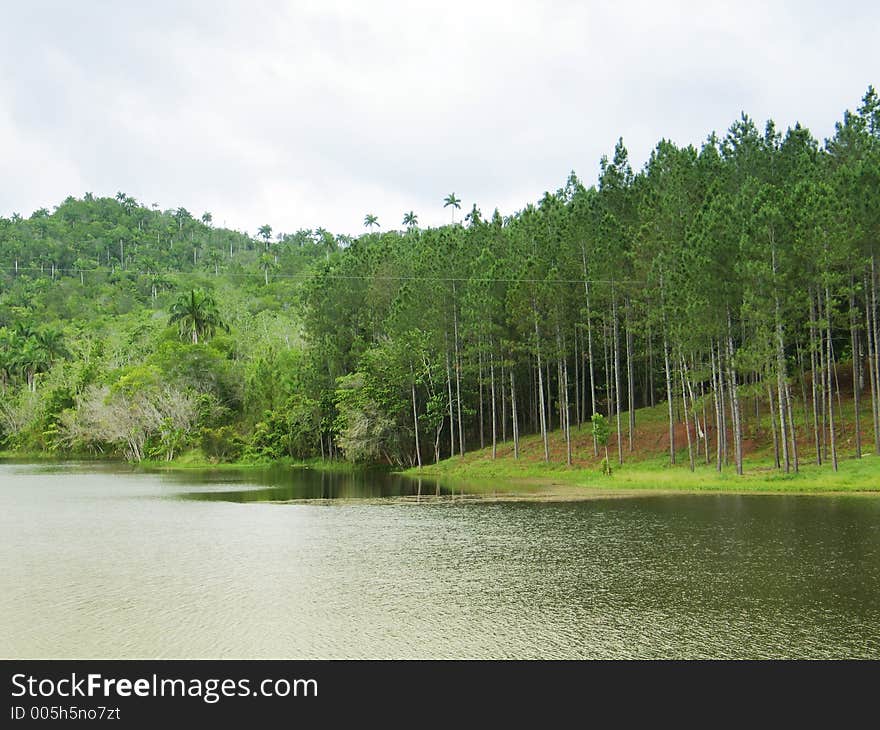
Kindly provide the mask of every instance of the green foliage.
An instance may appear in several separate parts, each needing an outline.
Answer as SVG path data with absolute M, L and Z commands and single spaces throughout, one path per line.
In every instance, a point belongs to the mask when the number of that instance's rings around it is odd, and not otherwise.
M 6 447 L 170 458 L 194 446 L 215 460 L 331 457 L 409 465 L 432 452 L 436 460 L 500 438 L 517 434 L 541 433 L 600 410 L 608 415 L 592 425 L 597 445 L 607 448 L 613 428 L 621 460 L 628 438 L 621 414 L 671 397 L 671 440 L 679 413 L 688 419 L 687 437 L 718 429 L 708 414 L 724 401 L 728 432 L 744 433 L 738 399 L 784 393 L 782 410 L 809 416 L 804 423 L 788 419 L 803 441 L 813 403 L 830 419 L 835 385 L 826 377 L 814 398 L 806 386 L 844 362 L 880 402 L 876 343 L 880 226 L 880 101 L 871 87 L 856 111 L 845 113 L 832 138 L 821 145 L 799 124 L 781 133 L 770 121 L 762 130 L 745 114 L 721 137 L 711 134 L 699 149 L 661 140 L 642 169 L 634 170 L 622 139 L 602 161 L 596 186 L 583 185 L 572 172 L 562 186 L 505 218 L 469 202 L 462 226 L 454 223 L 462 202 L 453 192 L 442 201 L 454 225 L 420 229 L 414 210 L 403 215 L 404 232 L 382 231 L 376 215 L 365 215 L 366 233 L 356 238 L 318 229 L 276 234 L 267 222 L 251 235 L 213 226 L 213 215 L 142 205 L 122 191 L 112 198 L 69 197 L 54 209 L 0 219 L 0 435 Z
M 178 325 L 181 337 L 185 340 L 191 339 L 193 344 L 198 344 L 200 336 L 203 340 L 213 335 L 218 328 L 223 328 L 228 330 L 228 326 L 221 319 L 215 299 L 208 293 L 200 289 L 194 289 L 189 292 L 181 294 L 175 302 L 170 307 L 170 323 Z
M 599 446 L 607 447 L 610 434 L 610 427 L 605 416 L 599 413 L 594 413 L 591 418 L 591 422 L 592 434 Z
M 245 447 L 245 441 L 241 438 L 232 425 L 226 425 L 213 428 L 203 428 L 200 433 L 200 446 L 204 454 L 211 460 L 221 462 L 234 461 L 242 457 Z

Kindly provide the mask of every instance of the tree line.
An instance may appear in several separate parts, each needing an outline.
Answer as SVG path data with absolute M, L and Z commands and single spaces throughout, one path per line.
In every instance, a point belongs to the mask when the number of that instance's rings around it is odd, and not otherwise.
M 566 441 L 565 461 L 572 463 L 571 429 L 600 412 L 610 419 L 619 464 L 635 449 L 637 408 L 667 403 L 669 461 L 674 464 L 685 448 L 691 469 L 699 458 L 743 472 L 743 411 L 748 400 L 770 409 L 776 465 L 788 473 L 806 458 L 837 467 L 842 368 L 848 368 L 855 401 L 855 454 L 861 456 L 869 432 L 873 452 L 880 448 L 877 298 L 877 244 L 880 227 L 880 102 L 871 87 L 855 113 L 846 112 L 833 137 L 821 144 L 800 124 L 780 133 L 771 121 L 762 130 L 745 114 L 721 137 L 711 134 L 699 149 L 660 140 L 642 170 L 633 172 L 623 140 L 601 161 L 598 185 L 586 188 L 573 173 L 563 187 L 510 217 L 486 216 L 474 205 L 461 225 L 362 236 L 339 255 L 319 264 L 303 295 L 306 337 L 333 396 L 334 412 L 324 435 L 330 454 L 337 448 L 351 458 L 417 464 L 511 441 L 517 456 L 520 433 L 541 434 L 544 460 L 551 460 L 548 432 L 559 427 Z
M 134 459 L 197 447 L 216 459 L 341 458 L 406 466 L 430 462 L 509 442 L 518 458 L 523 434 L 537 434 L 543 459 L 575 460 L 572 430 L 602 414 L 609 426 L 612 459 L 622 464 L 638 447 L 638 408 L 665 404 L 669 461 L 743 470 L 748 408 L 769 412 L 775 461 L 782 471 L 796 471 L 805 459 L 838 466 L 843 401 L 852 391 L 854 455 L 880 448 L 880 330 L 877 320 L 877 242 L 880 237 L 880 100 L 870 87 L 855 112 L 845 112 L 832 137 L 820 143 L 800 124 L 781 132 L 770 121 L 761 129 L 745 114 L 722 136 L 711 134 L 699 148 L 660 141 L 641 170 L 634 171 L 622 139 L 601 163 L 597 184 L 586 187 L 573 172 L 562 187 L 512 215 L 484 214 L 475 204 L 457 221 L 461 200 L 453 192 L 438 204 L 451 209 L 450 225 L 420 229 L 415 211 L 404 212 L 402 231 L 381 231 L 377 217 L 367 213 L 363 236 L 337 236 L 323 229 L 274 236 L 268 223 L 252 235 L 214 227 L 212 217 L 142 206 L 129 197 L 69 199 L 54 210 L 0 220 L 0 349 L 5 399 L 1 432 L 7 446 L 122 452 Z M 26 341 L 40 354 L 30 372 L 20 356 Z M 550 433 L 558 428 L 564 445 L 562 456 L 552 453 Z M 56 339 L 57 347 L 37 344 L 40 336 Z M 132 446 L 125 438 L 132 431 L 144 435 Z M 116 412 L 118 428 L 101 430 Z

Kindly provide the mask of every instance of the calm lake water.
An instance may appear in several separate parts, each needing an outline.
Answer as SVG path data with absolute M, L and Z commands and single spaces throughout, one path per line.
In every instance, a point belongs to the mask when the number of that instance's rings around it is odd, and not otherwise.
M 401 500 L 377 499 L 415 493 L 415 483 L 381 475 L 355 477 L 307 472 L 148 474 L 95 466 L 27 466 L 0 464 L 0 657 L 556 658 L 707 657 L 880 657 L 880 499 L 865 497 L 694 495 L 605 499 L 575 503 L 483 503 L 447 496 Z M 318 503 L 272 504 L 266 500 L 317 498 Z M 422 483 L 422 494 L 434 494 L 437 485 Z

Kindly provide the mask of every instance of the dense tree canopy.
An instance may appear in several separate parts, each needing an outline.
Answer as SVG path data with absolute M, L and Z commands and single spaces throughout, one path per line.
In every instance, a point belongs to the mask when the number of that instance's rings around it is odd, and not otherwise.
M 721 137 L 711 134 L 699 149 L 661 140 L 640 172 L 633 171 L 623 139 L 601 160 L 598 184 L 586 188 L 572 172 L 563 186 L 508 217 L 484 215 L 475 204 L 459 223 L 454 222 L 462 202 L 452 192 L 442 202 L 452 213 L 451 225 L 420 230 L 414 210 L 401 214 L 405 230 L 380 232 L 376 215 L 365 215 L 366 233 L 354 239 L 319 230 L 276 235 L 266 223 L 253 236 L 212 226 L 212 216 L 146 208 L 121 191 L 115 198 L 68 198 L 54 210 L 0 220 L 0 366 L 2 433 L 7 447 L 123 453 L 136 459 L 198 447 L 213 458 L 337 457 L 412 466 L 511 439 L 518 455 L 520 433 L 541 433 L 545 459 L 552 458 L 547 433 L 560 428 L 572 463 L 571 429 L 603 413 L 618 462 L 636 449 L 637 408 L 667 402 L 669 461 L 703 459 L 742 472 L 749 409 L 769 408 L 779 469 L 794 471 L 805 457 L 837 467 L 841 392 L 851 388 L 856 410 L 856 453 L 861 454 L 863 432 L 880 452 L 880 328 L 877 319 L 878 245 L 880 241 L 880 99 L 871 87 L 855 112 L 845 113 L 832 138 L 820 144 L 799 124 L 782 133 L 770 122 L 761 130 L 746 114 Z

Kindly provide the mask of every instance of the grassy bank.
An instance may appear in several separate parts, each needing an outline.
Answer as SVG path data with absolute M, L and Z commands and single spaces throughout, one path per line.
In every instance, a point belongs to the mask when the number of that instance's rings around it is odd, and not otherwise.
M 839 471 L 833 472 L 830 461 L 817 466 L 815 445 L 807 428 L 799 429 L 800 471 L 787 474 L 775 467 L 770 414 L 752 413 L 744 429 L 744 475 L 736 475 L 732 458 L 719 474 L 715 467 L 715 442 L 710 438 L 709 465 L 703 451 L 697 454 L 695 471 L 690 471 L 685 428 L 679 423 L 676 433 L 676 465 L 670 466 L 666 404 L 637 411 L 632 451 L 625 433 L 622 444 L 623 464 L 619 465 L 617 444 L 614 435 L 608 451 L 614 474 L 608 476 L 601 474 L 601 459 L 595 456 L 588 423 L 572 431 L 573 465 L 566 466 L 566 446 L 563 433 L 558 430 L 550 433 L 550 462 L 546 464 L 541 436 L 532 435 L 521 438 L 519 458 L 514 458 L 512 442 L 498 444 L 496 459 L 492 458 L 491 448 L 480 449 L 417 469 L 407 470 L 406 475 L 438 479 L 449 484 L 483 485 L 483 489 L 511 493 L 526 492 L 535 496 L 542 494 L 552 498 L 587 498 L 590 491 L 623 492 L 634 490 L 793 493 L 880 493 L 880 458 L 871 453 L 873 435 L 863 413 L 862 420 L 862 458 L 855 458 L 854 421 L 851 402 L 843 401 L 838 436 Z
M 253 471 L 273 469 L 310 469 L 338 473 L 352 473 L 370 470 L 381 471 L 388 471 L 389 467 L 381 465 L 359 465 L 344 461 L 321 460 L 320 458 L 301 460 L 285 458 L 275 460 L 219 461 L 208 458 L 198 448 L 183 453 L 171 461 L 166 460 L 146 459 L 136 463 L 125 461 L 118 457 L 96 457 L 92 455 L 65 454 L 41 452 L 25 452 L 5 450 L 0 451 L 0 462 L 15 463 L 32 463 L 93 462 L 97 464 L 119 464 L 135 470 L 152 471 L 198 471 L 202 470 L 217 471 Z
M 202 470 L 235 471 L 276 469 L 310 469 L 338 473 L 352 473 L 371 469 L 387 471 L 387 467 L 379 466 L 363 466 L 344 461 L 323 460 L 319 458 L 300 460 L 285 458 L 273 460 L 259 460 L 220 462 L 206 458 L 200 451 L 194 450 L 183 454 L 171 461 L 163 460 L 145 460 L 135 465 L 139 469 L 151 471 Z

